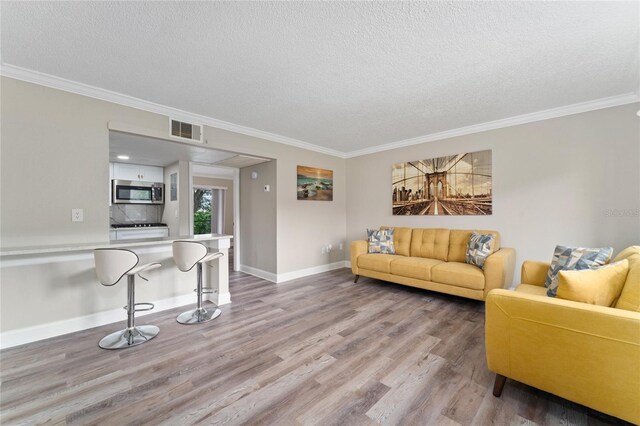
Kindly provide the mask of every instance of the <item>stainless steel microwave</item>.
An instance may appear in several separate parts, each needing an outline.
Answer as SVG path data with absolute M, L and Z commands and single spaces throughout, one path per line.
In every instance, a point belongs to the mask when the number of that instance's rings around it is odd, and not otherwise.
M 164 184 L 162 183 L 136 181 L 120 180 L 112 180 L 112 202 L 115 204 L 164 204 Z

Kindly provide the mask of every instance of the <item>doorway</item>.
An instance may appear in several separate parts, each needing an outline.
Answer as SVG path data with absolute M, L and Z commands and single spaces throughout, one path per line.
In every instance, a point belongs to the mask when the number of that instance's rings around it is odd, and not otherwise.
M 233 229 L 228 227 L 226 223 L 226 213 L 227 187 L 210 187 L 193 185 L 193 198 L 194 202 L 193 213 L 193 235 L 212 234 L 233 234 Z
M 234 235 L 229 252 L 230 270 L 239 270 L 239 260 L 238 256 L 239 248 L 237 239 L 239 234 L 239 170 L 233 168 L 204 165 L 191 163 L 191 197 L 190 204 L 191 208 L 190 215 L 191 219 L 190 228 L 194 235 L 211 234 L 219 234 Z

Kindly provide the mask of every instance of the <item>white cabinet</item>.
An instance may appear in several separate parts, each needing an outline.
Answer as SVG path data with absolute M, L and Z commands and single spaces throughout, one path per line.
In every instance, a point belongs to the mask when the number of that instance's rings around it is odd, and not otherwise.
M 150 166 L 133 164 L 123 163 L 113 163 L 113 179 L 136 181 L 159 182 L 164 182 L 164 171 L 162 167 Z

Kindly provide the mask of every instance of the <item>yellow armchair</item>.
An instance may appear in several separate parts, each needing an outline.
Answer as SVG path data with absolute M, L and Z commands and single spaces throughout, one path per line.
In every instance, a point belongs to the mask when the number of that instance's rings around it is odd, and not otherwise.
M 496 374 L 493 394 L 500 396 L 507 377 L 628 421 L 640 424 L 640 312 L 593 305 L 548 297 L 543 284 L 549 263 L 527 261 L 522 266 L 522 284 L 514 291 L 499 289 L 491 291 L 486 300 L 486 324 L 485 333 L 488 368 Z M 631 273 L 628 279 L 635 280 Z

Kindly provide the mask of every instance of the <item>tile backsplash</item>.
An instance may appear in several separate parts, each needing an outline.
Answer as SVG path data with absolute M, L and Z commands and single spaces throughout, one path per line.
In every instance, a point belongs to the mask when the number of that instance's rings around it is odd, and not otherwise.
M 158 223 L 162 221 L 163 205 L 150 205 L 128 204 L 112 204 L 110 207 L 110 224 L 137 223 Z

